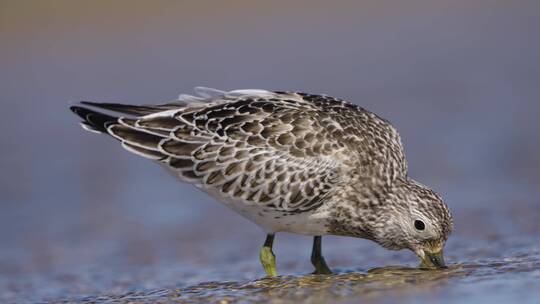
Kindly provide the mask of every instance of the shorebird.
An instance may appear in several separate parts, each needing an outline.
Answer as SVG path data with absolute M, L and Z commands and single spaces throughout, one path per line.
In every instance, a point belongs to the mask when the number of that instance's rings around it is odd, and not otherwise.
M 336 235 L 369 239 L 390 250 L 410 249 L 419 256 L 423 267 L 444 268 L 443 248 L 452 228 L 452 217 L 447 206 L 436 192 L 410 178 L 407 173 L 407 163 L 399 134 L 388 121 L 354 104 L 325 95 L 259 90 L 245 90 L 223 91 L 200 87 L 195 89 L 197 96 L 180 95 L 178 100 L 164 104 L 139 106 L 113 103 L 82 102 L 70 109 L 83 119 L 81 124 L 86 130 L 110 135 L 119 141 L 125 149 L 161 164 L 185 182 L 193 184 L 262 228 L 267 234 L 260 252 L 261 263 L 268 276 L 277 276 L 276 261 L 272 248 L 275 233 L 288 232 L 313 236 L 313 245 L 311 259 L 316 274 L 332 273 L 322 254 L 321 243 L 323 235 Z M 112 116 L 101 111 L 121 113 L 125 116 Z

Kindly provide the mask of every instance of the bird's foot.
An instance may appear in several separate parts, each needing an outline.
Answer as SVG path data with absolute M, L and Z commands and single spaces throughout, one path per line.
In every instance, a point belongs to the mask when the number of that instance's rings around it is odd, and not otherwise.
M 276 263 L 276 259 L 274 253 L 273 253 L 271 248 L 269 247 L 263 246 L 260 252 L 260 260 L 263 267 L 266 273 L 269 277 L 277 276 Z

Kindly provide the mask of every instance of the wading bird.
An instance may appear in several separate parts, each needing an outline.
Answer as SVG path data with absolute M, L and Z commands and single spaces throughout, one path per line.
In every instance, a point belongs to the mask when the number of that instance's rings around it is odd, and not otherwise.
M 275 257 L 272 248 L 275 233 L 283 231 L 314 236 L 311 259 L 317 274 L 331 274 L 321 251 L 321 236 L 336 235 L 369 239 L 390 250 L 410 249 L 418 255 L 424 267 L 444 267 L 443 247 L 452 229 L 451 214 L 440 196 L 430 189 L 408 177 L 406 161 L 399 133 L 388 121 L 354 104 L 328 96 L 289 92 L 275 92 L 263 90 L 237 90 L 228 92 L 205 88 L 196 88 L 197 96 L 181 95 L 178 100 L 166 104 L 140 106 L 109 103 L 81 102 L 81 106 L 74 106 L 70 109 L 83 119 L 82 126 L 87 130 L 110 135 L 119 141 L 125 149 L 161 164 L 185 182 L 193 184 L 262 228 L 268 234 L 260 253 L 261 263 L 268 277 L 277 275 Z M 91 109 L 94 108 L 120 113 L 125 116 L 116 117 Z

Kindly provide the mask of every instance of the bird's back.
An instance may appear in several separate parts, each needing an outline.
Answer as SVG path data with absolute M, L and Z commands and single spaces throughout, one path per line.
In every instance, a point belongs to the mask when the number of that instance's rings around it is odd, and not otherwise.
M 372 113 L 357 106 L 332 97 L 299 93 L 246 90 L 226 92 L 209 89 L 199 89 L 200 97 L 181 95 L 179 101 L 155 106 L 137 106 L 114 104 L 84 103 L 89 106 L 129 114 L 125 117 L 110 116 L 85 107 L 75 106 L 71 109 L 84 119 L 83 125 L 86 129 L 112 135 L 128 150 L 161 163 L 183 180 L 194 184 L 225 202 L 231 202 L 263 212 L 268 211 L 284 215 L 304 213 L 317 209 L 340 185 L 349 181 L 352 173 L 367 180 L 386 182 L 405 175 L 407 168 L 399 135 L 389 123 Z

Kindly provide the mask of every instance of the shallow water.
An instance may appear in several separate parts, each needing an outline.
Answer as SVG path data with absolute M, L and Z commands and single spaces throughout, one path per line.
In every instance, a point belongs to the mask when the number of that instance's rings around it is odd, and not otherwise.
M 306 237 L 278 234 L 275 245 L 280 277 L 265 279 L 257 260 L 258 240 L 255 236 L 261 234 L 246 232 L 242 235 L 234 226 L 230 230 L 241 234 L 229 238 L 212 238 L 200 241 L 180 239 L 168 244 L 162 240 L 130 248 L 129 252 L 118 252 L 108 255 L 108 260 L 90 261 L 85 265 L 72 265 L 70 269 L 26 273 L 21 269 L 12 269 L 12 277 L 0 279 L 0 301 L 5 302 L 31 302 L 42 301 L 66 303 L 78 302 L 99 303 L 167 303 L 171 302 L 192 303 L 282 303 L 303 301 L 307 303 L 345 303 L 370 302 L 391 303 L 397 300 L 401 302 L 474 303 L 478 301 L 536 303 L 540 293 L 537 289 L 540 279 L 540 239 L 539 235 L 507 234 L 492 234 L 489 239 L 455 236 L 451 238 L 446 249 L 449 269 L 425 270 L 416 267 L 418 262 L 414 256 L 406 252 L 388 252 L 368 242 L 348 238 L 326 237 L 322 246 L 328 261 L 335 271 L 334 275 L 311 275 L 309 260 L 310 240 Z M 179 251 L 181 258 L 162 255 L 166 251 Z M 478 218 L 479 228 L 482 219 Z M 153 252 L 151 246 L 157 246 Z
M 340 302 L 341 303 L 376 300 L 392 301 L 423 300 L 440 303 L 473 302 L 482 294 L 482 300 L 494 302 L 513 299 L 533 303 L 539 294 L 519 297 L 517 293 L 528 292 L 536 287 L 540 279 L 540 255 L 536 254 L 505 258 L 501 261 L 496 260 L 473 263 L 453 264 L 448 269 L 431 271 L 395 266 L 376 268 L 363 272 L 340 273 L 333 275 L 312 275 L 282 276 L 275 278 L 266 278 L 249 281 L 207 282 L 182 288 L 149 290 L 112 296 L 104 296 L 88 297 L 80 300 L 91 302 L 143 302 L 166 303 L 174 301 L 201 303 L 250 303 L 254 302 L 267 303 L 297 302 L 314 303 Z M 498 288 L 505 288 L 502 293 Z M 516 293 L 512 297 L 509 293 Z

